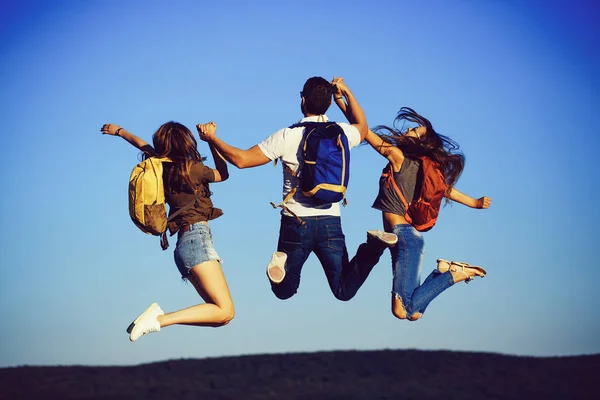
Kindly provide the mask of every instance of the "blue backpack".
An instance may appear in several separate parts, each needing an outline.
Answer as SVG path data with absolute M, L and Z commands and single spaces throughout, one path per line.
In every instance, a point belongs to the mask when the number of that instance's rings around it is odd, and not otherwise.
M 298 177 L 300 189 L 304 195 L 314 200 L 319 204 L 335 203 L 343 200 L 343 204 L 346 205 L 345 193 L 349 182 L 350 150 L 347 138 L 341 126 L 334 122 L 303 122 L 291 126 L 288 128 L 304 127 L 303 137 L 300 144 L 303 158 L 297 174 L 288 169 L 291 174 Z M 296 193 L 297 188 L 293 188 L 281 204 L 277 205 L 271 203 L 273 207 L 282 207 L 291 214 L 296 215 L 285 207 L 285 203 Z

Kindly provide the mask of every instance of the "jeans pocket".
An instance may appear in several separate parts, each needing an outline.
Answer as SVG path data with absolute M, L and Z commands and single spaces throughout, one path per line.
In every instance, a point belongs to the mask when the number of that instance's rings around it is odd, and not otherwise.
M 328 247 L 337 251 L 342 251 L 345 246 L 345 237 L 342 231 L 340 224 L 329 224 L 325 226 L 327 237 L 327 247 Z
M 304 237 L 307 231 L 307 225 L 289 224 L 282 224 L 280 230 L 280 236 L 279 241 L 284 244 L 292 244 L 297 245 L 301 244 Z

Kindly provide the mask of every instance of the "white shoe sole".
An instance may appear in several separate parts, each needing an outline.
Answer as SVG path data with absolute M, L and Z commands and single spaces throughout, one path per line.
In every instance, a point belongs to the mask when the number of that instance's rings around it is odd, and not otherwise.
M 378 230 L 370 230 L 366 232 L 369 236 L 374 238 L 380 241 L 388 246 L 393 246 L 397 243 L 398 239 L 398 238 L 395 234 Z
M 283 252 L 275 252 L 272 256 L 271 260 L 267 267 L 267 275 L 270 281 L 276 284 L 281 283 L 285 277 L 286 272 L 285 269 L 285 265 L 287 258 L 287 254 Z

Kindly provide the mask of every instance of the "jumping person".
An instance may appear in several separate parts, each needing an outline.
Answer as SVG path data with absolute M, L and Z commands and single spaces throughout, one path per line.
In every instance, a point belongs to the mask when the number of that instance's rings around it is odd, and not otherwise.
M 164 313 L 156 302 L 151 305 L 127 328 L 131 342 L 136 341 L 139 337 L 148 333 L 160 331 L 162 327 L 177 324 L 216 327 L 226 325 L 234 316 L 234 307 L 227 283 L 220 265 L 220 259 L 213 245 L 212 234 L 207 222 L 222 215 L 222 210 L 213 207 L 210 197 L 209 183 L 225 181 L 228 177 L 227 164 L 214 147 L 209 145 L 217 169 L 211 169 L 203 164 L 203 159 L 197 149 L 197 142 L 188 128 L 178 122 L 166 122 L 153 135 L 153 146 L 115 124 L 105 124 L 101 129 L 101 133 L 121 137 L 144 153 L 145 157 L 168 157 L 171 162 L 163 162 L 163 177 L 166 201 L 169 206 L 169 215 L 173 214 L 186 205 L 194 202 L 192 206 L 186 209 L 167 224 L 171 235 L 178 233 L 178 238 L 174 254 L 175 263 L 183 279 L 189 280 L 205 303 L 196 305 L 174 312 Z M 216 125 L 212 122 L 204 125 L 198 124 L 197 129 L 216 130 Z
M 303 138 L 304 128 L 300 126 L 291 126 L 277 131 L 258 144 L 246 150 L 239 149 L 224 142 L 212 131 L 200 131 L 200 138 L 216 147 L 226 160 L 239 168 L 256 167 L 280 159 L 283 165 L 283 199 L 287 200 L 281 214 L 278 246 L 267 268 L 267 272 L 273 293 L 280 299 L 288 299 L 296 293 L 300 283 L 301 270 L 311 251 L 316 254 L 325 272 L 330 289 L 337 299 L 346 301 L 351 299 L 363 283 L 379 258 L 378 254 L 398 239 L 394 236 L 380 231 L 368 231 L 368 242 L 373 245 L 359 247 L 356 255 L 350 262 L 341 223 L 339 203 L 317 204 L 300 191 L 291 193 L 299 183 L 297 173 L 303 164 L 302 153 L 299 147 Z M 325 113 L 331 105 L 333 89 L 331 83 L 321 77 L 312 77 L 306 81 L 300 94 L 303 118 L 299 123 L 322 122 L 329 121 Z M 346 99 L 348 109 L 355 117 L 354 124 L 338 123 L 347 139 L 349 148 L 355 147 L 363 140 L 368 128 L 364 113 L 349 89 L 345 87 L 338 97 Z M 302 220 L 301 225 L 296 217 Z
M 384 230 L 397 236 L 398 243 L 390 249 L 392 256 L 393 286 L 392 291 L 392 314 L 400 319 L 418 320 L 423 314 L 429 303 L 445 290 L 454 284 L 463 281 L 468 282 L 477 276 L 482 277 L 487 273 L 483 268 L 465 263 L 438 259 L 437 268 L 420 284 L 420 273 L 424 248 L 424 237 L 405 219 L 406 209 L 405 205 L 394 188 L 387 184 L 387 177 L 380 177 L 379 193 L 372 207 L 382 211 Z M 475 199 L 460 192 L 454 186 L 464 168 L 464 155 L 458 152 L 459 145 L 451 139 L 437 133 L 433 128 L 431 122 L 408 107 L 403 107 L 396 116 L 394 127 L 380 126 L 376 128 L 377 134 L 369 130 L 365 138 L 368 143 L 389 162 L 384 171 L 388 170 L 391 163 L 394 182 L 410 205 L 417 191 L 420 163 L 417 157 L 426 156 L 439 164 L 447 187 L 446 198 L 472 208 L 485 209 L 490 206 L 491 200 L 488 196 Z M 341 80 L 333 83 L 339 90 L 344 90 L 344 84 Z M 342 110 L 352 122 L 352 116 L 341 104 Z M 403 128 L 405 124 L 415 124 L 415 127 Z

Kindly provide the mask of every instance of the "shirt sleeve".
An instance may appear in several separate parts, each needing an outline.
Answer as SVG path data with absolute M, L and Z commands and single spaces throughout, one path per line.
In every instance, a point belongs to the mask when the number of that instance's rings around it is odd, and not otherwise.
M 193 163 L 191 170 L 191 174 L 193 178 L 199 183 L 214 182 L 215 178 L 214 170 L 206 166 L 201 163 Z
M 285 144 L 284 139 L 284 134 L 285 128 L 279 130 L 258 144 L 258 146 L 263 153 L 272 161 L 281 157 L 284 153 L 284 148 Z
M 350 148 L 357 147 L 360 143 L 360 134 L 358 130 L 355 126 L 348 124 L 349 123 L 338 122 L 338 123 L 342 128 L 348 139 L 348 143 Z

